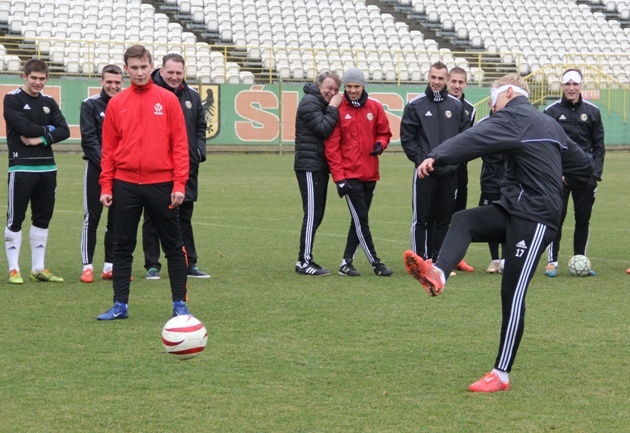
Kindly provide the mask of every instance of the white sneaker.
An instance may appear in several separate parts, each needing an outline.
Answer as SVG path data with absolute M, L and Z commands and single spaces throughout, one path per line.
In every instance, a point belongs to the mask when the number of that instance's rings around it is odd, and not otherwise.
M 496 259 L 498 260 L 492 260 L 489 265 L 487 269 L 487 273 L 493 274 L 497 274 L 500 273 L 500 260 Z

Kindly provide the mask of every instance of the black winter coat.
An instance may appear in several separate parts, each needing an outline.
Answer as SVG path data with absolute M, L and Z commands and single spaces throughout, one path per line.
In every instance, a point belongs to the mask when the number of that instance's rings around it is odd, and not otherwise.
M 320 90 L 316 83 L 308 83 L 303 86 L 305 95 L 300 102 L 297 109 L 294 166 L 294 171 L 307 171 L 328 173 L 329 169 L 324 150 L 324 143 L 333 130 L 337 122 L 339 114 L 338 109 L 329 105 L 321 94 Z
M 206 160 L 206 132 L 207 124 L 205 118 L 201 99 L 197 91 L 190 87 L 183 81 L 179 89 L 175 90 L 165 83 L 160 74 L 160 69 L 156 69 L 152 74 L 152 78 L 155 84 L 165 89 L 172 91 L 177 97 L 181 105 L 186 124 L 188 138 L 190 162 L 189 167 L 189 176 L 186 186 L 185 201 L 196 201 L 198 194 L 198 176 L 199 164 Z

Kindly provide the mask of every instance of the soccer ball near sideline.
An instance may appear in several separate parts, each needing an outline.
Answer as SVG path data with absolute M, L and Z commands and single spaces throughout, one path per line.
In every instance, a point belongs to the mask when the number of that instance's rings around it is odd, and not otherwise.
M 588 276 L 591 269 L 591 263 L 587 256 L 581 255 L 575 255 L 569 259 L 568 265 L 568 269 L 571 275 L 579 277 L 583 277 Z
M 202 323 L 192 315 L 182 315 L 171 318 L 165 325 L 162 331 L 162 342 L 166 352 L 170 353 L 180 360 L 186 360 L 194 357 L 204 350 L 207 342 L 207 333 L 206 329 Z

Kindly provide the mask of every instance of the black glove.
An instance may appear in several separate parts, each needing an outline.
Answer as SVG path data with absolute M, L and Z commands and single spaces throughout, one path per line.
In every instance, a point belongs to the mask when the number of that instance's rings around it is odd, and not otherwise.
M 368 155 L 374 156 L 378 156 L 382 154 L 384 150 L 382 145 L 380 142 L 376 142 L 374 145 L 373 151 L 369 153 L 371 154 Z
M 351 186 L 350 185 L 346 179 L 336 182 L 337 187 L 337 191 L 339 195 L 340 198 L 342 198 L 352 190 Z

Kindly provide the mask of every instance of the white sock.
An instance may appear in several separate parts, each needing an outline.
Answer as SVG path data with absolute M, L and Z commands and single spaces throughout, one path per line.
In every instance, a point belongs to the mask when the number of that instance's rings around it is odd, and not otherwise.
M 491 370 L 496 374 L 503 383 L 509 383 L 509 373 L 496 369 Z
M 444 273 L 441 269 L 434 265 L 433 264 L 433 268 L 438 271 L 438 273 L 440 277 L 442 283 L 445 284 L 446 280 Z
M 103 271 L 105 273 L 112 271 L 113 267 L 112 263 L 108 262 L 104 262 Z
M 30 240 L 32 256 L 32 272 L 37 273 L 45 269 L 45 256 L 48 234 L 48 229 L 38 228 L 40 227 L 31 226 L 30 233 Z
M 93 268 L 92 264 L 87 264 L 83 266 L 83 271 L 89 270 L 87 269 L 93 270 Z
M 558 267 L 558 262 L 556 261 L 554 262 L 549 262 L 549 264 L 554 265 L 556 267 Z
M 19 257 L 22 239 L 22 231 L 14 232 L 5 227 L 5 247 L 9 270 L 17 270 L 19 273 Z

